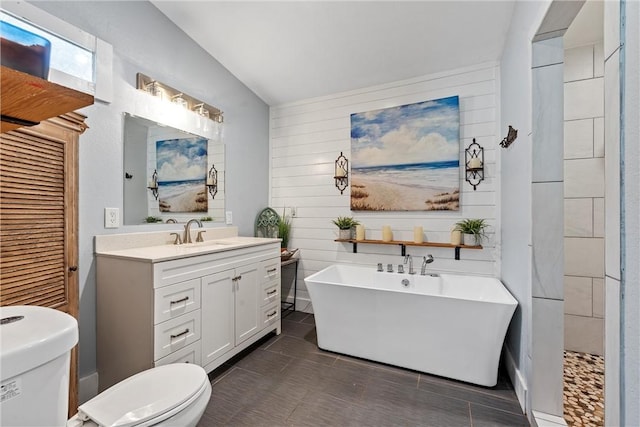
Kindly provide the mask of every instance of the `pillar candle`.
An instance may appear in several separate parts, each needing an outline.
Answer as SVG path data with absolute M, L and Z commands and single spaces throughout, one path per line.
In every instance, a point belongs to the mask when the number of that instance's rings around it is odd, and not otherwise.
M 361 241 L 365 239 L 365 229 L 363 225 L 356 225 L 356 239 L 357 241 Z
M 471 158 L 469 162 L 469 168 L 477 169 L 482 168 L 482 163 L 480 159 L 476 157 L 472 158 Z
M 346 170 L 342 167 L 338 167 L 336 171 L 336 177 L 345 177 L 346 175 Z
M 392 234 L 391 227 L 387 225 L 384 225 L 382 229 L 382 240 L 386 242 L 388 242 L 392 240 Z
M 421 226 L 415 226 L 414 229 L 414 237 L 413 239 L 414 243 L 422 243 L 423 241 L 423 227 Z
M 451 235 L 451 244 L 454 245 L 460 245 L 461 243 L 462 237 L 462 233 L 458 230 L 452 230 Z

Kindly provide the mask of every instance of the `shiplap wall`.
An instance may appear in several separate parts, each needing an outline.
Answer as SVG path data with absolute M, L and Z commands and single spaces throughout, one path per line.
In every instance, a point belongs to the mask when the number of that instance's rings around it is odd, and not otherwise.
M 432 254 L 436 261 L 427 267 L 434 272 L 455 272 L 499 276 L 499 239 L 500 231 L 499 209 L 496 205 L 499 195 L 499 166 L 496 162 L 499 145 L 499 67 L 495 62 L 332 95 L 270 108 L 270 206 L 281 214 L 284 208 L 288 216 L 295 209 L 289 248 L 299 248 L 300 254 L 297 287 L 297 310 L 312 312 L 304 281 L 305 277 L 335 263 L 363 264 L 375 270 L 378 262 L 398 264 L 403 262 L 399 246 L 360 244 L 355 255 L 351 244 L 335 242 L 338 230 L 330 221 L 339 216 L 352 216 L 366 226 L 366 239 L 381 239 L 382 225 L 391 225 L 394 240 L 413 240 L 413 226 L 422 225 L 428 242 L 449 242 L 452 226 L 462 218 L 486 218 L 490 224 L 489 237 L 482 250 L 461 250 L 461 260 L 455 260 L 453 248 L 407 247 L 407 253 L 413 255 L 415 268 L 419 270 L 423 255 Z M 334 184 L 334 161 L 342 151 L 350 160 L 350 114 L 447 97 L 456 95 L 460 98 L 460 167 L 461 190 L 460 210 L 452 212 L 363 212 L 350 210 L 350 186 L 341 194 Z M 464 150 L 474 139 L 485 148 L 485 180 L 474 190 L 464 179 Z M 283 283 L 292 280 L 292 272 L 283 269 Z

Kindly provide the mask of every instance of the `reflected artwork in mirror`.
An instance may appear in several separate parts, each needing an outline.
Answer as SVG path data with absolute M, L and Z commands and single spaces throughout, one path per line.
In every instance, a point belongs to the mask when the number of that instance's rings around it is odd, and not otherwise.
M 124 117 L 124 225 L 134 225 L 148 223 L 185 222 L 192 218 L 220 222 L 224 222 L 224 146 L 218 132 L 212 135 L 197 135 L 126 113 Z M 209 173 L 212 168 L 216 170 L 217 192 L 208 191 Z

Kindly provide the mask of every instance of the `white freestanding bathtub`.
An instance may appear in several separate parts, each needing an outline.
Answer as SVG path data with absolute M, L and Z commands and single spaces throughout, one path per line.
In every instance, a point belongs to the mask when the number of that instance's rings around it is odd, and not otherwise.
M 369 267 L 335 264 L 304 279 L 312 301 L 317 331 L 318 346 L 322 349 L 385 363 L 489 387 L 496 385 L 500 353 L 509 322 L 518 303 L 497 278 L 479 276 L 442 274 L 436 277 L 395 273 L 377 272 L 375 266 Z

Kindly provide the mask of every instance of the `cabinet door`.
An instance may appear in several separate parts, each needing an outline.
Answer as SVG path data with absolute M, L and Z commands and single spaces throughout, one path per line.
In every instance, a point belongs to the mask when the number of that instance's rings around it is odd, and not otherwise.
M 71 113 L 45 121 L 34 127 L 26 127 L 0 134 L 0 305 L 36 305 L 54 308 L 78 317 L 78 200 L 78 150 L 79 136 L 86 128 L 83 115 Z M 71 359 L 69 398 L 69 417 L 77 412 L 77 347 L 73 348 Z M 3 97 L 4 102 L 5 67 L 2 67 Z
M 261 294 L 259 287 L 258 265 L 256 264 L 236 268 L 235 293 L 235 319 L 236 323 L 235 334 L 235 344 L 238 345 L 256 333 L 260 330 L 261 322 L 260 318 L 261 316 L 260 310 Z
M 210 275 L 202 278 L 201 287 L 201 318 L 202 366 L 206 365 L 219 357 L 234 347 L 234 291 L 235 281 L 231 279 L 236 276 L 233 269 Z

